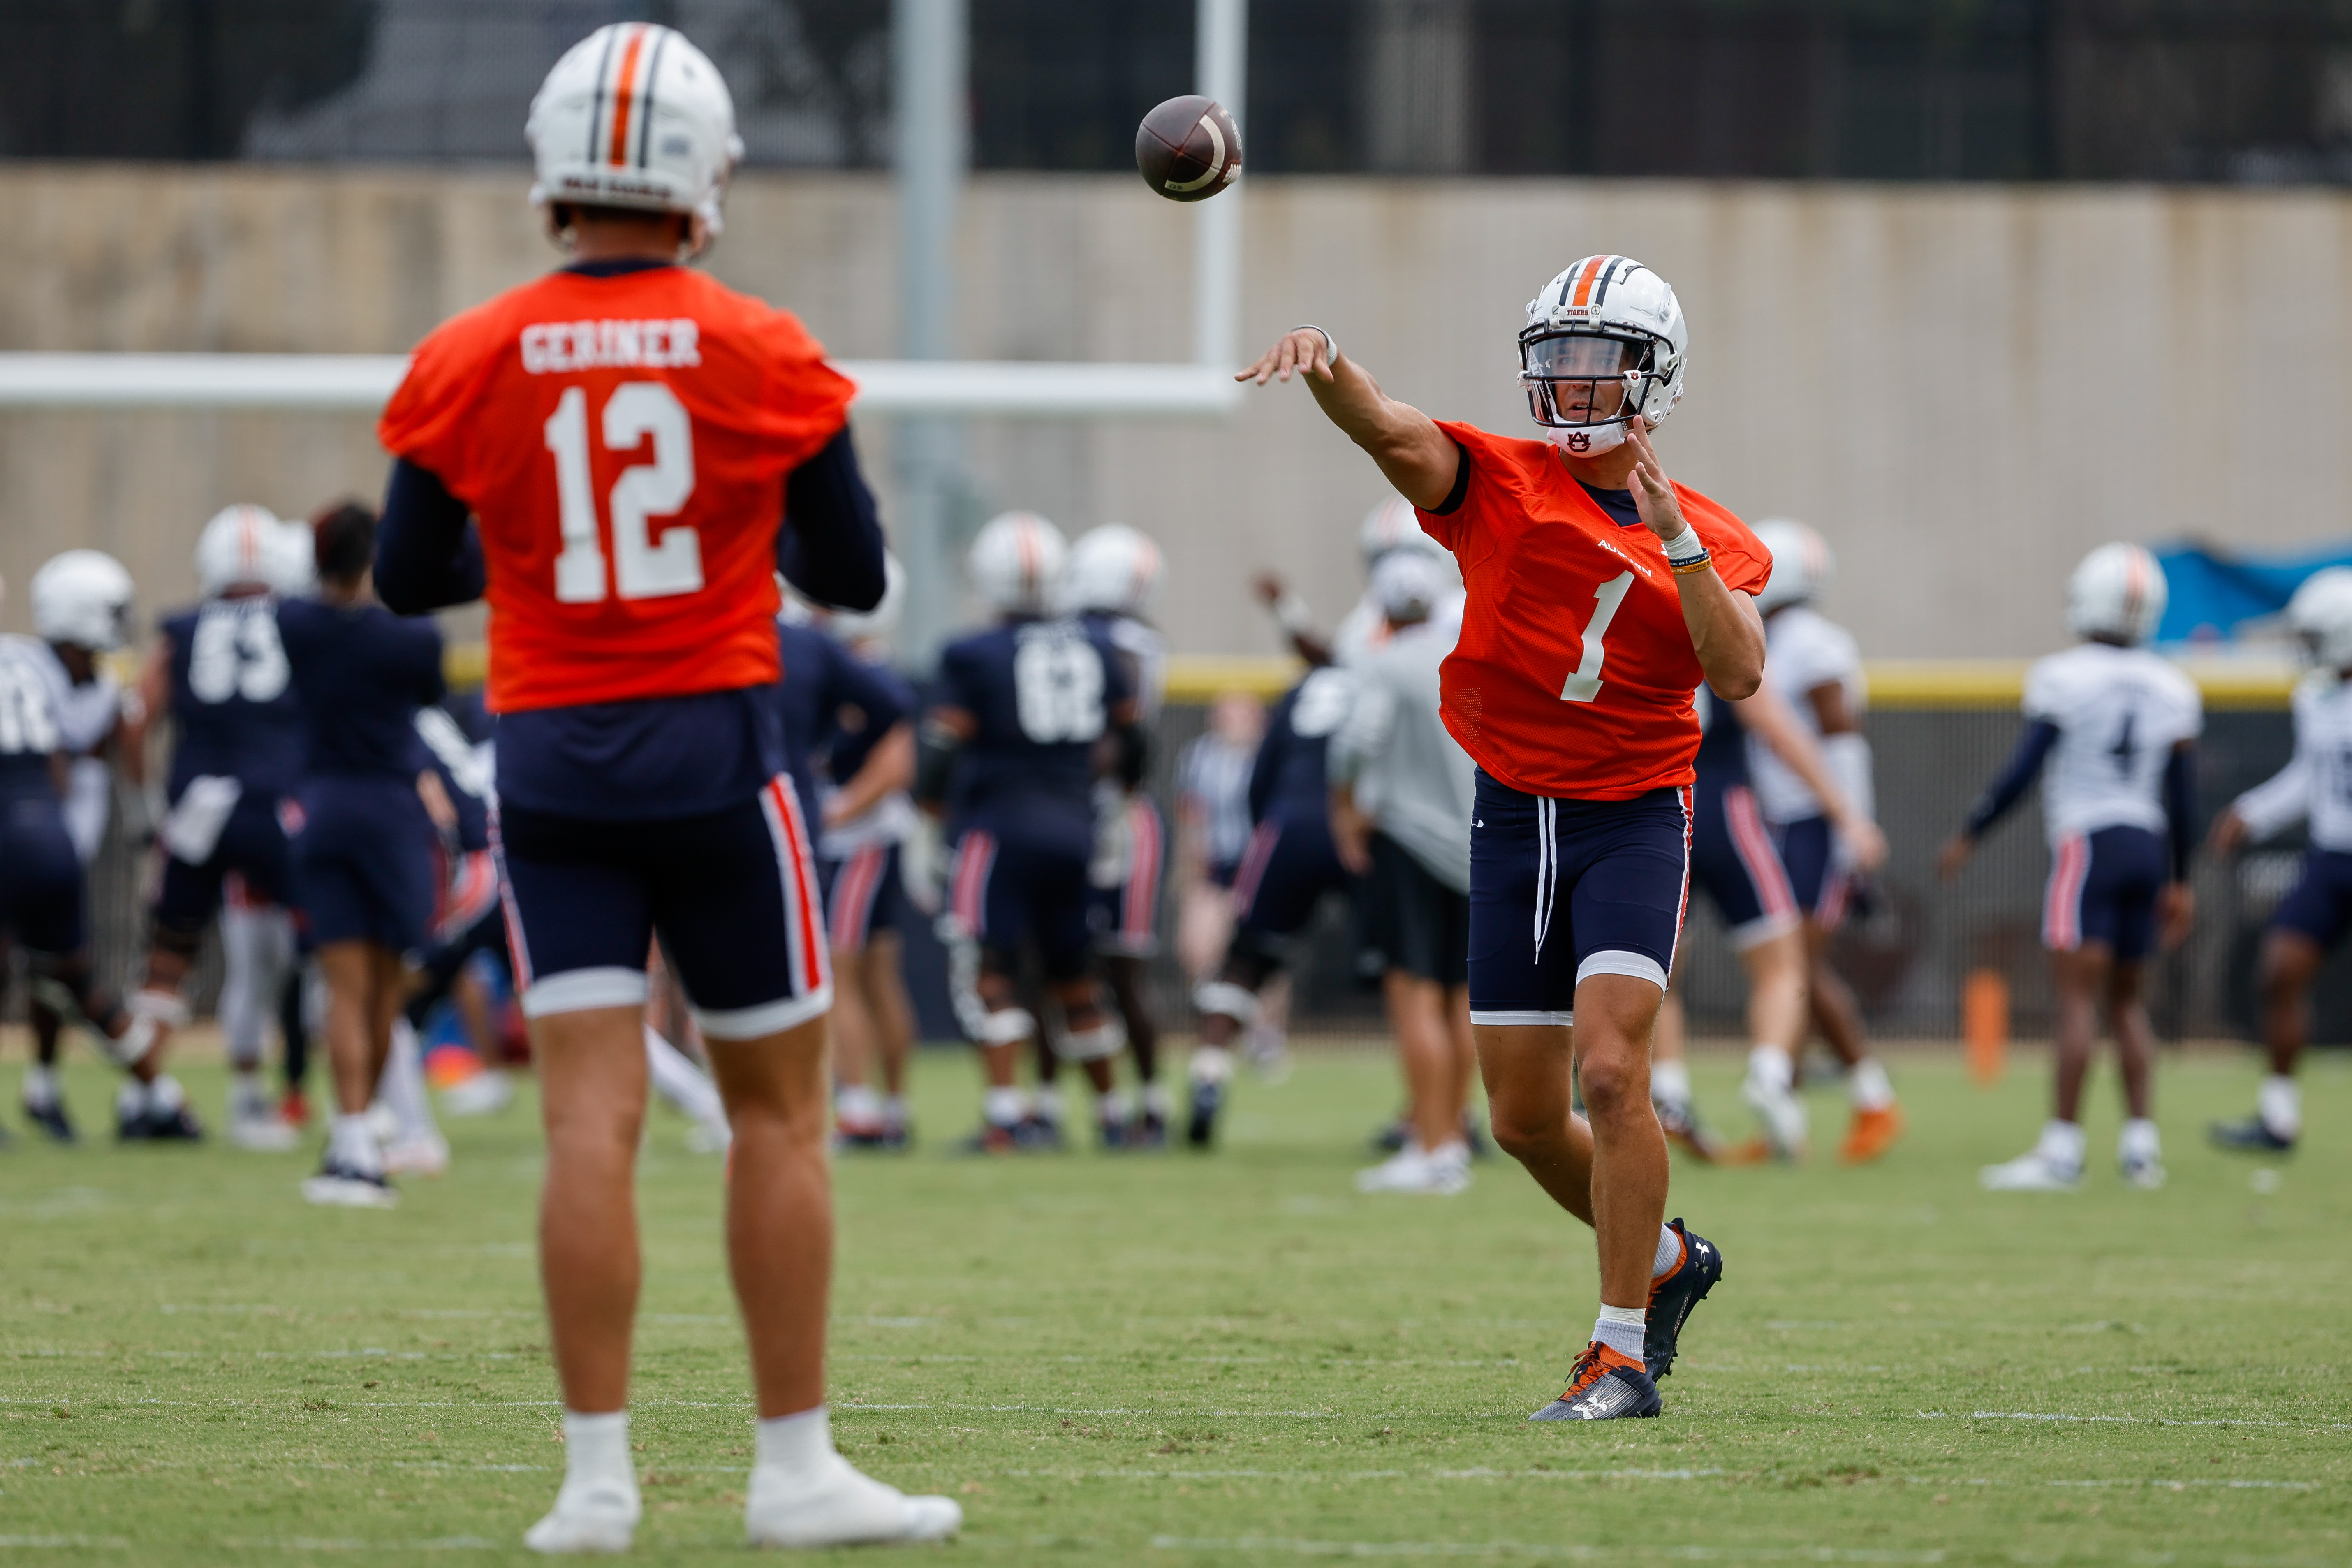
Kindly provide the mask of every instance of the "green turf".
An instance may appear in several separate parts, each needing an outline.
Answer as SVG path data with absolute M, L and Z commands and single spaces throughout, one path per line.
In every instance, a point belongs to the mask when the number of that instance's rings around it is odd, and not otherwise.
M 1982 1093 L 1936 1058 L 1897 1061 L 1914 1130 L 1882 1167 L 1677 1171 L 1674 1208 L 1724 1247 L 1727 1279 L 1695 1319 L 1660 1421 L 1528 1427 L 1588 1330 L 1596 1296 L 1589 1240 L 1500 1162 L 1458 1199 L 1357 1198 L 1348 1178 L 1395 1088 L 1389 1066 L 1370 1053 L 1310 1056 L 1284 1087 L 1243 1083 L 1226 1150 L 1211 1158 L 956 1161 L 940 1152 L 972 1113 L 968 1063 L 934 1056 L 921 1073 L 922 1152 L 843 1163 L 834 1372 L 842 1447 L 887 1479 L 959 1494 L 969 1513 L 958 1555 L 1028 1563 L 1282 1562 L 1316 1554 L 1701 1561 L 2342 1563 L 2352 1557 L 2350 1070 L 2325 1060 L 2306 1075 L 2311 1145 L 2288 1162 L 2226 1159 L 2200 1146 L 2201 1121 L 2251 1102 L 2252 1062 L 2210 1058 L 2168 1068 L 2162 1088 L 2173 1183 L 2158 1194 L 2123 1190 L 2106 1162 L 2116 1119 L 2101 1093 L 2092 1181 L 2079 1195 L 1990 1196 L 1975 1190 L 1975 1169 L 2029 1142 L 2044 1092 L 2038 1063 Z M 295 1195 L 305 1157 L 16 1142 L 0 1173 L 0 1560 L 270 1564 L 375 1556 L 522 1560 L 517 1538 L 553 1494 L 561 1456 L 530 1247 L 538 1142 L 527 1102 L 494 1121 L 451 1124 L 459 1163 L 390 1214 L 310 1211 Z M 702 1560 L 735 1551 L 750 1421 L 716 1237 L 718 1167 L 659 1119 L 644 1168 L 647 1270 L 635 1425 L 646 1481 L 640 1557 Z M 1730 1058 L 1698 1070 L 1703 1101 L 1736 1123 Z M 84 1068 L 70 1090 L 87 1121 L 105 1107 L 103 1079 Z M 191 1070 L 200 1106 L 218 1104 L 218 1075 Z M 1832 1133 L 1843 1111 L 1824 1093 L 1815 1116 Z

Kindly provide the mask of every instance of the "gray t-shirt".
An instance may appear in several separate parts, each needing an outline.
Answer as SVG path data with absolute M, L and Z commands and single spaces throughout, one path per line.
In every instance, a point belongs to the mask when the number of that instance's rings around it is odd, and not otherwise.
M 1466 895 L 1470 886 L 1470 826 L 1475 797 L 1475 764 L 1445 729 L 1440 717 L 1440 666 L 1451 650 L 1458 625 L 1429 621 L 1400 630 L 1357 666 L 1357 689 L 1350 710 L 1331 741 L 1329 765 L 1333 784 L 1352 784 L 1357 805 L 1442 883 Z

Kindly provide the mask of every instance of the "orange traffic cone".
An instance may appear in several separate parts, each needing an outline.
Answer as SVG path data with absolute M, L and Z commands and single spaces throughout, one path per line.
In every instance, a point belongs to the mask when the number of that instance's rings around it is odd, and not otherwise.
M 2000 971 L 1987 968 L 1969 972 L 1964 983 L 1962 1001 L 1964 1036 L 1968 1066 L 1971 1079 L 1982 1087 L 1998 1083 L 2004 1070 L 2010 1030 L 2010 999 L 2008 984 Z

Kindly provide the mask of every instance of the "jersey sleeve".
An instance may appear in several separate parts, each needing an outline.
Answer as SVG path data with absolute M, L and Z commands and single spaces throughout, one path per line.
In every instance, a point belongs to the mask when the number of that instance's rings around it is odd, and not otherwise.
M 933 701 L 933 707 L 955 708 L 978 719 L 982 704 L 980 665 L 972 648 L 959 643 L 947 647 L 941 654 Z
M 1436 421 L 1437 427 L 1453 440 L 1461 455 L 1454 488 L 1438 510 L 1415 508 L 1415 517 L 1423 531 L 1452 552 L 1460 549 L 1472 508 L 1467 504 L 1471 491 L 1494 481 L 1493 470 L 1496 458 L 1496 438 L 1474 426 L 1455 421 Z
M 1842 684 L 1859 664 L 1858 647 L 1845 631 L 1816 617 L 1809 617 L 1790 627 L 1792 634 L 1780 648 L 1771 649 L 1770 657 L 1785 661 L 1787 689 L 1797 693 L 1810 692 L 1824 685 Z
M 771 310 L 758 324 L 761 360 L 765 371 L 761 396 L 763 433 L 776 446 L 780 468 L 795 468 L 821 452 L 845 426 L 856 385 L 828 363 L 823 346 L 791 312 Z
M 469 445 L 475 430 L 477 395 L 494 367 L 494 360 L 504 341 L 489 320 L 487 305 L 454 317 L 425 338 L 415 350 L 406 373 L 378 421 L 377 438 L 386 451 L 431 473 L 453 488 L 462 485 L 469 466 Z
M 1739 520 L 1710 502 L 1703 509 L 1685 508 L 1686 518 L 1699 531 L 1716 572 L 1727 588 L 1753 595 L 1762 591 L 1771 574 L 1771 558 L 1766 547 Z M 1677 495 L 1688 501 L 1696 494 L 1676 484 Z
M 2064 704 L 2063 679 L 2055 658 L 2046 658 L 2038 660 L 2029 668 L 2024 684 L 2021 708 L 2024 718 L 2056 722 L 2060 721 Z
M 2178 706 L 2176 715 L 2178 733 L 2175 741 L 2195 739 L 2201 736 L 2203 715 L 2201 692 L 2193 680 L 2176 669 L 2175 694 Z

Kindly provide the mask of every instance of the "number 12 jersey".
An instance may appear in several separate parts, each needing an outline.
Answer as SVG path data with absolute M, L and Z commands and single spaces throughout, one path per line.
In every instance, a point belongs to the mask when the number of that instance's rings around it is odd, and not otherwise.
M 421 343 L 378 428 L 384 447 L 431 473 L 478 518 L 488 570 L 490 635 L 488 706 L 499 713 L 768 686 L 778 678 L 773 552 L 788 473 L 821 449 L 844 426 L 854 385 L 824 363 L 824 350 L 794 317 L 683 267 L 659 265 L 608 277 L 562 270 L 512 289 L 446 322 Z

